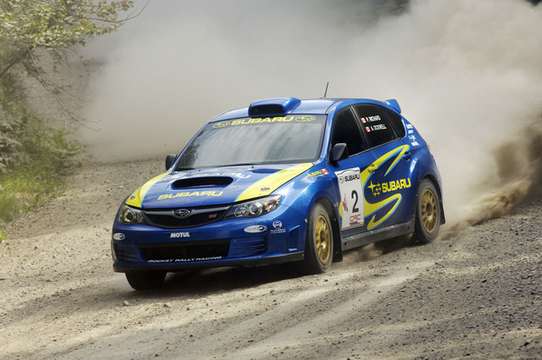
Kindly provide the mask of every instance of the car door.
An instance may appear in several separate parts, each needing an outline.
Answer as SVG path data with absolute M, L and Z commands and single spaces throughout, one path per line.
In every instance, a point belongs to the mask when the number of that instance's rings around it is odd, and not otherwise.
M 347 146 L 347 156 L 334 165 L 334 173 L 339 187 L 340 199 L 338 206 L 341 219 L 341 233 L 343 240 L 343 249 L 347 249 L 353 247 L 353 243 L 351 238 L 368 230 L 365 223 L 365 200 L 363 194 L 363 187 L 361 183 L 361 173 L 371 164 L 376 160 L 370 151 L 368 151 L 368 145 L 363 137 L 359 123 L 354 112 L 353 108 L 349 107 L 338 112 L 334 117 L 330 148 L 339 143 L 345 143 Z
M 411 165 L 412 151 L 410 143 L 406 139 L 404 126 L 400 116 L 383 107 L 363 104 L 354 106 L 354 110 L 371 153 L 376 160 L 362 174 L 362 182 L 364 183 L 366 227 L 370 231 L 382 229 L 394 225 L 408 223 L 412 217 L 411 204 L 415 190 L 411 175 L 412 169 Z

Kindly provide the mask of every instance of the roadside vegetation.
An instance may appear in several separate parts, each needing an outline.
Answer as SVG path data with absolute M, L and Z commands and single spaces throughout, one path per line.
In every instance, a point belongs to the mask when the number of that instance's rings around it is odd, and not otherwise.
M 6 237 L 4 229 L 7 223 L 31 208 L 38 206 L 62 190 L 64 178 L 74 166 L 80 147 L 67 131 L 53 126 L 54 119 L 47 119 L 30 109 L 33 99 L 25 92 L 24 78 L 33 78 L 43 86 L 43 91 L 54 92 L 54 98 L 62 99 L 62 86 L 56 86 L 50 80 L 50 76 L 42 65 L 44 57 L 56 64 L 65 62 L 67 52 L 85 44 L 88 39 L 115 31 L 121 24 L 138 15 L 120 17 L 133 6 L 133 1 L 127 0 L 116 1 L 72 0 L 0 0 L 0 242 Z M 66 113 L 69 120 L 78 121 L 77 114 Z

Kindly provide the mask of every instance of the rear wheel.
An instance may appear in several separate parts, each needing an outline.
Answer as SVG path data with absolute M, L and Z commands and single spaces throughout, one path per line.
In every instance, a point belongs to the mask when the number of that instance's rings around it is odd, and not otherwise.
M 166 273 L 159 271 L 134 271 L 132 272 L 128 272 L 125 274 L 128 282 L 133 289 L 140 291 L 156 289 L 162 287 L 165 279 Z
M 442 215 L 440 198 L 434 185 L 430 180 L 426 179 L 420 185 L 418 191 L 415 229 L 414 238 L 413 236 L 414 243 L 423 244 L 428 244 L 438 237 L 441 224 L 441 213 Z
M 308 234 L 305 247 L 305 254 L 303 266 L 304 273 L 315 274 L 322 273 L 328 270 L 332 263 L 333 257 L 333 250 L 334 236 L 332 224 L 328 210 L 321 204 L 316 204 L 312 210 L 309 218 L 308 229 Z

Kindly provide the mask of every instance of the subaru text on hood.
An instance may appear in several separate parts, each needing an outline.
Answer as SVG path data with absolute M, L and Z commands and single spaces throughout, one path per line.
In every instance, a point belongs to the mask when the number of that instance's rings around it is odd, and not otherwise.
M 258 101 L 245 108 L 222 114 L 204 126 L 178 155 L 171 155 L 166 158 L 166 172 L 150 180 L 127 198 L 118 211 L 113 228 L 112 248 L 115 272 L 124 272 L 130 285 L 137 290 L 157 288 L 163 284 L 166 273 L 192 268 L 256 265 L 297 261 L 306 273 L 322 273 L 334 262 L 341 261 L 343 252 L 373 242 L 401 236 L 408 242 L 428 243 L 437 237 L 441 225 L 445 222 L 438 169 L 426 143 L 411 123 L 401 115 L 401 108 L 396 100 L 379 101 L 366 99 L 335 99 L 301 100 L 294 98 L 279 98 Z

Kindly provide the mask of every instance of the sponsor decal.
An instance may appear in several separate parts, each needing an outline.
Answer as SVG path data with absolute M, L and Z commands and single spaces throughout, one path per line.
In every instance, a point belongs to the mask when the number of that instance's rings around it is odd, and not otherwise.
M 307 175 L 309 177 L 313 177 L 324 176 L 329 174 L 329 171 L 326 169 L 323 169 L 319 170 L 312 172 Z
M 406 189 L 411 188 L 411 178 L 404 178 L 403 179 L 395 180 L 390 181 L 381 183 L 374 183 L 370 180 L 370 185 L 367 186 L 375 197 L 380 195 L 398 191 Z
M 221 197 L 224 193 L 220 191 L 195 191 L 193 192 L 180 192 L 172 194 L 163 194 L 159 196 L 157 200 L 169 200 L 178 198 L 195 197 Z
M 411 124 L 407 124 L 406 127 L 408 129 L 414 129 L 413 125 Z
M 350 216 L 350 224 L 356 224 L 363 223 L 362 216 L 361 214 L 355 214 Z
M 336 172 L 341 198 L 341 202 L 339 205 L 339 211 L 341 218 L 341 229 L 343 230 L 355 227 L 362 226 L 364 223 L 364 219 L 363 215 L 364 211 L 364 196 L 361 184 L 360 168 L 352 168 L 340 172 Z
M 240 179 L 247 179 L 253 176 L 249 173 L 237 172 L 225 172 L 209 171 L 205 171 L 199 172 L 198 170 L 197 175 L 199 177 L 219 177 L 221 176 L 232 177 Z M 176 176 L 176 179 L 185 179 L 189 178 L 194 177 L 194 173 L 188 173 L 180 176 Z
M 171 233 L 170 236 L 171 239 L 188 238 L 190 237 L 190 233 L 188 232 L 173 232 L 175 233 Z
M 261 124 L 284 123 L 296 123 L 311 122 L 315 120 L 315 116 L 309 115 L 290 115 L 286 116 L 271 117 L 261 118 L 245 118 L 230 120 L 222 121 L 212 124 L 213 128 L 222 128 L 236 126 L 258 125 Z
M 411 142 L 411 145 L 415 147 L 420 145 L 416 136 L 416 135 L 409 135 L 408 137 Z M 409 133 L 410 134 L 410 130 Z
M 379 115 L 376 115 L 372 116 L 362 117 L 361 120 L 363 124 L 374 122 L 378 122 L 382 121 L 381 117 Z
M 153 260 L 153 259 L 147 261 L 147 262 L 152 263 L 185 263 L 190 262 L 207 261 L 220 260 L 224 257 L 220 256 L 215 256 L 217 257 L 201 257 L 197 258 L 177 259 L 157 259 Z
M 388 129 L 386 125 L 384 124 L 375 124 L 377 125 L 366 126 L 365 128 L 367 133 L 369 133 L 375 131 L 387 130 Z
M 266 231 L 267 231 L 267 227 L 263 225 L 253 225 L 245 228 L 244 231 L 247 233 L 255 234 L 258 233 L 262 233 Z
M 348 172 L 344 171 L 346 172 L 340 174 L 343 175 L 338 177 L 340 185 L 341 184 L 348 183 L 360 179 L 360 175 L 359 170 L 357 173 L 356 171 Z
M 274 220 L 276 221 L 273 221 L 272 226 L 273 227 L 270 232 L 274 234 L 283 233 L 287 232 L 286 231 L 286 230 L 283 226 L 283 225 L 282 221 L 278 220 Z

